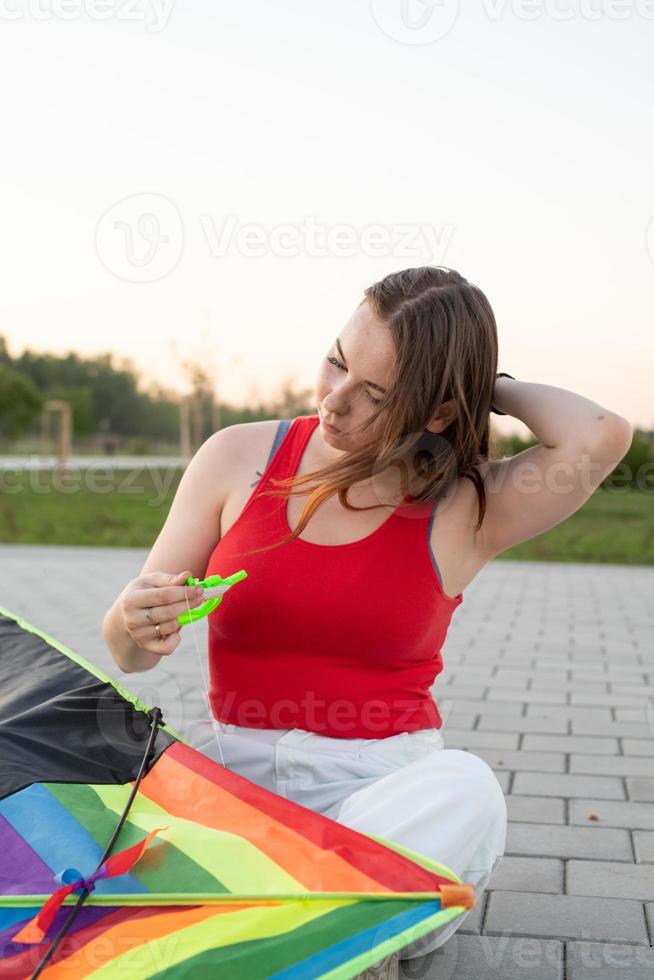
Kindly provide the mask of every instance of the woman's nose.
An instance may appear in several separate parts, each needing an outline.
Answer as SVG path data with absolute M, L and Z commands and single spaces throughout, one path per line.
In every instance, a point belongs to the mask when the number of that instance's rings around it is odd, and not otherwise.
M 326 413 L 338 416 L 341 415 L 346 414 L 347 410 L 347 403 L 342 399 L 332 397 L 328 400 L 324 398 L 323 402 L 323 406 Z

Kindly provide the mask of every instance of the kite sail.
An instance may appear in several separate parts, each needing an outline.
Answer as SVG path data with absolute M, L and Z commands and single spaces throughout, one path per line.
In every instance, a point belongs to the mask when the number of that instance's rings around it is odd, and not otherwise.
M 350 978 L 473 907 L 475 890 L 444 866 L 393 843 L 352 830 L 258 786 L 195 751 L 165 725 L 153 724 L 153 711 L 76 654 L 0 606 L 0 975 L 6 980 L 42 976 L 46 978 L 230 978 L 301 980 Z M 46 903 L 61 885 L 75 886 L 43 932 Z M 80 900 L 82 880 L 86 899 L 55 950 L 53 940 Z M 105 850 L 117 829 L 114 856 L 101 865 Z

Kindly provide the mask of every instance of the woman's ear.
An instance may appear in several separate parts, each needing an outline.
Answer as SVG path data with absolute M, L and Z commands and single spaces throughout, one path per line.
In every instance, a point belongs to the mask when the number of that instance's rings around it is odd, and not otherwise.
M 457 402 L 453 399 L 443 403 L 437 412 L 426 426 L 426 430 L 435 433 L 440 433 L 450 425 L 457 415 Z

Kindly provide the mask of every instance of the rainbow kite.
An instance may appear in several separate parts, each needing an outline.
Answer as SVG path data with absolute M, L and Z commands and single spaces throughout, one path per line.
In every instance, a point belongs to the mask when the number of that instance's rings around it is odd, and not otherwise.
M 149 709 L 105 675 L 54 640 L 0 607 L 0 976 L 5 980 L 42 976 L 46 978 L 232 978 L 294 980 L 350 978 L 474 906 L 474 886 L 462 883 L 448 868 L 387 841 L 352 830 L 259 787 L 190 748 L 161 721 L 159 709 Z

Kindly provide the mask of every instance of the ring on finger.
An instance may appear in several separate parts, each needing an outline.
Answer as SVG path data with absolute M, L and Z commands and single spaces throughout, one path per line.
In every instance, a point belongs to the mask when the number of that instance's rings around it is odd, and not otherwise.
M 152 625 L 155 625 L 153 620 L 152 617 L 152 611 L 153 607 L 150 607 L 145 609 L 145 614 L 147 618 Z
M 155 629 L 156 633 L 158 639 L 161 640 L 163 639 L 160 628 L 159 624 L 153 624 Z

